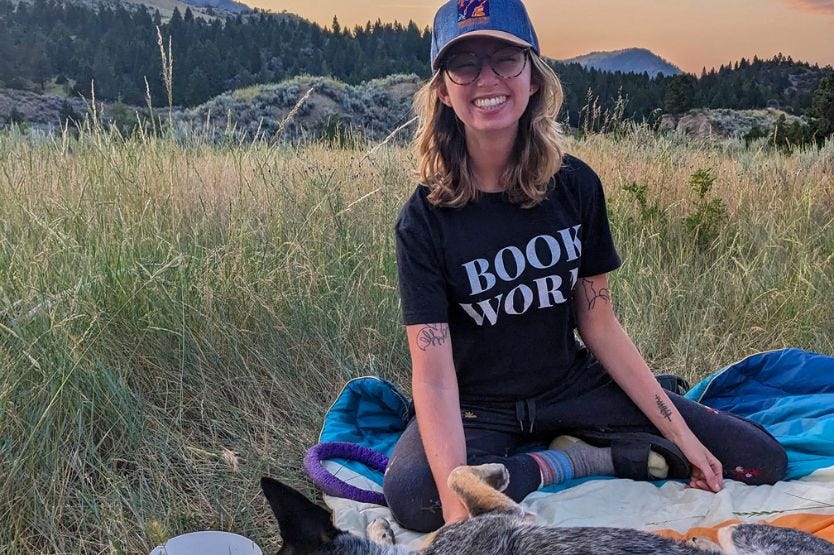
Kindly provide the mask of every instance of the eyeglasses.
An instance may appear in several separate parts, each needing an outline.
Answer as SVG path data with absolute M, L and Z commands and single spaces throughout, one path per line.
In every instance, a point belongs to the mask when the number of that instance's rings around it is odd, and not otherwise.
M 441 67 L 453 82 L 459 85 L 467 85 L 475 81 L 479 76 L 483 67 L 483 61 L 487 61 L 494 72 L 500 77 L 510 79 L 519 76 L 524 70 L 527 63 L 529 48 L 524 48 L 513 46 L 506 46 L 489 55 L 480 55 L 473 52 L 463 52 L 451 55 L 441 63 Z

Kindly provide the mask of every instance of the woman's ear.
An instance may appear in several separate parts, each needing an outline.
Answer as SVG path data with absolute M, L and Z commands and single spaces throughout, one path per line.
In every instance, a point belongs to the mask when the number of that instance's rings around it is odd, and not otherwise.
M 539 83 L 533 80 L 531 80 L 530 87 L 530 96 L 532 96 L 538 92 L 540 88 L 540 87 Z
M 436 95 L 440 102 L 449 107 L 452 107 L 450 97 L 446 85 L 445 81 L 441 80 L 438 85 L 435 91 Z

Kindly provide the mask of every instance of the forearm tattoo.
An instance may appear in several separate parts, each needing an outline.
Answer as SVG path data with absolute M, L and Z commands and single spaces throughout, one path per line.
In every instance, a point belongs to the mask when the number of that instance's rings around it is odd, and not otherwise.
M 445 344 L 449 335 L 449 329 L 447 324 L 429 324 L 424 327 L 418 332 L 416 340 L 418 348 L 422 351 L 426 351 L 428 348 L 441 346 Z
M 581 281 L 585 296 L 588 303 L 588 310 L 595 308 L 597 301 L 601 299 L 602 301 L 610 304 L 611 301 L 610 296 L 610 292 L 608 288 L 603 288 L 598 291 L 594 288 L 592 281 L 584 278 Z
M 670 423 L 671 421 L 672 412 L 665 402 L 661 399 L 659 395 L 656 395 L 655 400 L 656 400 L 656 404 L 662 417 L 666 418 Z

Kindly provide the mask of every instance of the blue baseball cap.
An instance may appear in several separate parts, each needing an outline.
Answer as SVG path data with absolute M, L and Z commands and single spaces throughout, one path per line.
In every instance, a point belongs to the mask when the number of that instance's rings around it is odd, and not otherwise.
M 431 58 L 432 69 L 437 71 L 440 59 L 453 44 L 464 38 L 479 36 L 494 37 L 520 46 L 532 48 L 536 53 L 540 54 L 537 36 L 524 6 L 520 0 L 450 0 L 439 9 L 435 16 L 432 33 Z

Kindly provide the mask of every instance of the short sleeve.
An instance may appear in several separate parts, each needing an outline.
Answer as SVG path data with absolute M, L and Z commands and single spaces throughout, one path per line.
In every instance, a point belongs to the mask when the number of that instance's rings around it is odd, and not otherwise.
M 586 164 L 577 160 L 581 165 L 576 173 L 575 177 L 582 180 L 580 187 L 583 192 L 582 213 L 583 237 L 582 260 L 579 271 L 579 277 L 587 277 L 607 273 L 620 267 L 622 263 L 614 244 L 609 221 L 603 187 L 598 175 Z
M 419 188 L 402 209 L 395 225 L 395 230 L 398 283 L 401 301 L 403 324 L 408 325 L 426 323 L 448 322 L 448 302 L 446 284 L 442 261 L 439 251 L 436 227 L 432 229 L 428 204 Z

